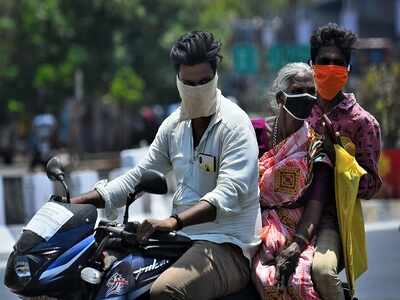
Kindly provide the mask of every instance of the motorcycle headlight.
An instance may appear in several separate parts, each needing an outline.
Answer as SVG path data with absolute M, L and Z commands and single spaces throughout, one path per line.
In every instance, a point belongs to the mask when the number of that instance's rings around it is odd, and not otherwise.
M 25 256 L 17 256 L 15 260 L 14 266 L 15 272 L 19 280 L 22 284 L 26 284 L 30 281 L 31 277 L 31 272 L 28 258 Z
M 8 260 L 6 269 L 5 274 L 4 282 L 6 286 L 12 290 L 13 292 L 18 293 L 22 291 L 29 283 L 32 277 L 32 274 L 28 258 L 25 256 L 16 255 L 13 251 Z

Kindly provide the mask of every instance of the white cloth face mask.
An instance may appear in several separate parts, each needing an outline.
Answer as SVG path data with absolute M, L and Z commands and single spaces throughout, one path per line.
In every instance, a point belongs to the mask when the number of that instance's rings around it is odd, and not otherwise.
M 197 118 L 210 116 L 216 113 L 217 104 L 218 96 L 217 89 L 218 77 L 217 72 L 213 79 L 205 84 L 196 86 L 192 86 L 184 84 L 177 75 L 177 87 L 182 101 L 181 105 L 180 118 L 181 121 L 186 120 L 196 119 Z

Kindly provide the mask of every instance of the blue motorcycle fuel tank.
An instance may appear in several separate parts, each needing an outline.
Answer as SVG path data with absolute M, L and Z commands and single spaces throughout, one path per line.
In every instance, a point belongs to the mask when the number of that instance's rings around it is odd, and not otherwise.
M 146 257 L 139 253 L 137 255 L 131 254 L 116 262 L 108 272 L 97 295 L 97 300 L 109 299 L 116 300 L 127 300 L 136 299 L 145 294 L 150 290 L 151 285 L 159 276 L 166 269 L 174 262 L 169 259 L 161 259 Z

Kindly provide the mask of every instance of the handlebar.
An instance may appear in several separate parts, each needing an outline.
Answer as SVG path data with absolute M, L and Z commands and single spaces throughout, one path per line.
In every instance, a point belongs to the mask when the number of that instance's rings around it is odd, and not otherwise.
M 113 238 L 120 238 L 126 244 L 130 247 L 134 246 L 140 248 L 150 245 L 167 245 L 173 244 L 180 245 L 187 244 L 191 243 L 191 239 L 174 231 L 170 232 L 154 232 L 147 241 L 141 243 L 137 242 L 137 234 L 136 234 L 139 223 L 131 222 L 125 225 L 120 224 L 113 222 L 101 221 L 98 226 L 96 230 L 96 239 L 99 243 L 106 236 Z
M 177 258 L 182 254 L 192 245 L 192 241 L 189 237 L 173 232 L 154 232 L 147 241 L 139 243 L 137 240 L 137 234 L 136 234 L 139 223 L 129 223 L 124 225 L 113 222 L 101 221 L 96 230 L 95 238 L 98 245 L 93 259 L 97 260 L 104 249 L 112 249 L 123 252 L 140 251 L 145 255 L 152 257 L 169 258 Z

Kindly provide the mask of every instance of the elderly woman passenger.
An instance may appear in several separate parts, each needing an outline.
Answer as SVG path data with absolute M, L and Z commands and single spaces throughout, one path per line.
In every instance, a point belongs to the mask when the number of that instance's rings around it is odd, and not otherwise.
M 306 63 L 291 63 L 282 68 L 272 86 L 271 90 L 274 100 L 278 105 L 277 113 L 270 127 L 270 131 L 262 131 L 265 136 L 258 136 L 259 140 L 268 141 L 265 147 L 265 151 L 259 159 L 260 176 L 259 181 L 263 228 L 261 234 L 262 244 L 253 261 L 253 269 L 252 276 L 258 291 L 263 299 L 320 299 L 313 286 L 311 278 L 311 267 L 315 246 L 315 234 L 320 218 L 326 194 L 332 192 L 333 184 L 333 174 L 332 165 L 329 158 L 324 151 L 322 137 L 316 134 L 305 120 L 309 117 L 312 108 L 316 102 L 315 91 L 312 70 Z

